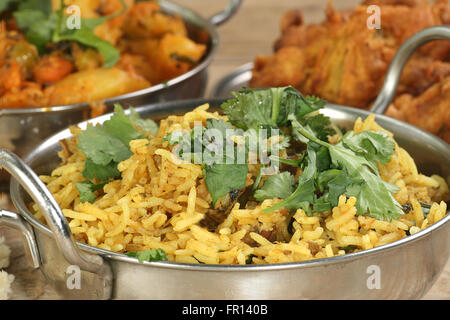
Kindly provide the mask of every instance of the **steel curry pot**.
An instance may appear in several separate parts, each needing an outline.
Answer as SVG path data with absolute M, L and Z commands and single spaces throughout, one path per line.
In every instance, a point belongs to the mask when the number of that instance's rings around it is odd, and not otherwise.
M 118 102 L 127 105 L 137 106 L 149 103 L 203 97 L 205 90 L 208 76 L 207 69 L 217 52 L 219 44 L 219 35 L 216 27 L 226 21 L 235 14 L 242 0 L 230 0 L 227 9 L 213 16 L 209 20 L 186 8 L 168 1 L 161 0 L 159 3 L 163 11 L 172 15 L 177 14 L 182 18 L 186 25 L 190 39 L 204 39 L 207 34 L 207 50 L 201 62 L 193 69 L 164 83 L 154 85 L 148 88 L 103 100 L 108 107 Z M 0 109 L 0 147 L 13 148 L 20 156 L 24 156 L 46 138 L 70 125 L 90 118 L 91 108 L 86 102 L 72 105 L 43 107 L 39 108 Z M 6 179 L 0 175 L 0 181 Z
M 111 298 L 122 299 L 406 299 L 419 298 L 424 295 L 436 280 L 450 256 L 450 214 L 429 228 L 392 243 L 371 249 L 342 256 L 302 262 L 266 265 L 235 266 L 227 265 L 196 265 L 166 262 L 145 262 L 141 265 L 135 258 L 74 242 L 68 225 L 58 205 L 36 174 L 48 173 L 58 165 L 57 152 L 59 148 L 58 141 L 71 136 L 69 130 L 64 130 L 47 140 L 25 158 L 24 162 L 7 150 L 0 151 L 0 165 L 8 170 L 14 177 L 11 183 L 11 197 L 20 214 L 1 211 L 0 223 L 20 229 L 26 240 L 26 247 L 30 253 L 34 267 L 40 268 L 50 283 L 64 298 L 95 299 Z M 398 143 L 410 153 L 423 173 L 428 174 L 433 173 L 450 178 L 450 149 L 444 141 L 408 124 L 379 114 L 376 121 L 386 129 L 393 132 Z M 157 119 L 168 114 L 183 113 L 207 101 L 204 100 L 191 100 L 142 106 L 136 110 L 143 116 Z M 333 105 L 328 105 L 323 112 L 341 126 L 351 127 L 357 117 L 368 117 L 369 111 Z M 37 203 L 45 215 L 48 227 L 37 221 L 30 213 L 27 207 L 32 199 Z M 80 287 L 70 286 L 71 277 L 80 269 Z M 112 115 L 106 115 L 89 121 L 100 124 Z M 217 107 L 223 100 L 210 100 L 211 107 Z M 379 276 L 380 288 L 372 282 L 373 276 Z M 84 128 L 87 123 L 83 122 L 79 125 Z

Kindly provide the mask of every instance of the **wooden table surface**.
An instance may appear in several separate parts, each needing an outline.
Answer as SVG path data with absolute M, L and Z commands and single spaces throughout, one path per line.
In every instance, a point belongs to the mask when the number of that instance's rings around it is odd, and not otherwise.
M 257 54 L 270 54 L 272 50 L 272 44 L 279 35 L 279 23 L 283 13 L 290 9 L 302 7 L 306 22 L 318 22 L 324 19 L 324 8 L 328 0 L 244 0 L 242 5 L 236 16 L 226 23 L 218 28 L 220 36 L 220 48 L 209 70 L 209 78 L 206 96 L 208 96 L 212 87 L 218 80 L 244 63 L 251 62 Z M 58 299 L 58 296 L 49 285 L 39 270 L 33 270 L 25 257 L 22 239 L 19 233 L 14 230 L 4 227 L 0 227 L 0 236 L 5 236 L 7 243 L 12 249 L 11 264 L 7 271 L 15 276 L 13 287 L 12 299 Z M 175 2 L 201 13 L 205 17 L 209 17 L 219 11 L 226 6 L 228 0 L 175 0 Z M 425 295 L 424 299 L 450 299 L 450 260 L 440 277 L 429 292 Z M 340 1 L 334 0 L 335 9 L 348 8 L 360 2 L 356 0 L 346 0 Z M 11 205 L 0 196 L 0 209 Z

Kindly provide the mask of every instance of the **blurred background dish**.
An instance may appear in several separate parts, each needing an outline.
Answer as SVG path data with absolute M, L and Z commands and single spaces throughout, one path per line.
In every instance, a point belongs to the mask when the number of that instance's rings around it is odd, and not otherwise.
M 325 9 L 325 21 L 318 23 L 307 23 L 308 18 L 303 9 L 289 9 L 280 20 L 280 36 L 273 44 L 274 54 L 256 55 L 248 85 L 252 87 L 263 87 L 292 85 L 305 94 L 319 95 L 330 102 L 367 109 L 371 106 L 380 89 L 390 62 L 399 46 L 411 35 L 430 26 L 450 24 L 450 6 L 446 0 L 433 2 L 424 0 L 409 1 L 399 0 L 375 0 L 363 1 L 352 8 L 336 10 L 330 2 Z M 403 72 L 395 99 L 388 110 L 387 115 L 409 122 L 450 142 L 450 41 L 436 41 L 428 44 L 415 53 Z M 379 5 L 381 14 L 381 29 L 370 29 L 365 25 L 370 13 L 366 10 L 371 4 Z M 240 72 L 239 82 L 245 79 Z
M 216 27 L 231 17 L 240 5 L 241 0 L 232 0 L 224 3 L 225 9 L 208 19 L 202 18 L 199 14 L 169 1 L 143 2 L 125 1 L 131 9 L 99 25 L 91 36 L 99 37 L 93 42 L 98 43 L 102 37 L 116 44 L 107 50 L 83 45 L 76 41 L 65 41 L 43 45 L 41 49 L 44 55 L 38 57 L 38 48 L 27 40 L 31 26 L 24 36 L 17 27 L 17 14 L 3 13 L 0 31 L 0 74 L 15 81 L 3 81 L 0 99 L 0 146 L 14 151 L 23 156 L 45 138 L 71 124 L 102 114 L 115 103 L 137 106 L 146 103 L 201 97 L 204 95 L 208 77 L 207 69 L 218 49 L 219 39 Z M 71 4 L 79 4 L 87 16 L 96 14 L 97 10 L 105 10 L 105 15 L 119 13 L 121 1 L 113 0 L 88 2 L 71 0 Z M 112 67 L 110 53 L 118 49 L 118 59 Z M 23 12 L 31 13 L 26 6 L 21 12 L 23 19 Z M 39 8 L 31 12 L 41 12 L 45 9 Z M 0 180 L 6 179 L 3 173 Z M 15 70 L 13 78 L 10 73 Z M 135 25 L 140 20 L 140 26 Z
M 66 2 L 65 8 L 60 8 L 60 1 L 45 0 L 37 6 L 29 1 L 13 1 L 8 1 L 2 13 L 2 21 L 0 27 L 0 108 L 23 108 L 65 105 L 102 100 L 147 88 L 172 79 L 196 67 L 205 55 L 211 40 L 211 33 L 201 28 L 194 29 L 185 22 L 180 14 L 182 9 L 173 10 L 163 2 L 140 2 L 116 0 L 74 1 Z M 68 12 L 79 13 L 79 25 L 69 29 L 72 17 Z M 44 34 L 36 35 L 40 29 Z

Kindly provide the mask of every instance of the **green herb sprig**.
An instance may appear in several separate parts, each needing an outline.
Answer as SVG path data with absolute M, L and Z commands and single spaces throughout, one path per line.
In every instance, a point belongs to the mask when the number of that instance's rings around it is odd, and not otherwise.
M 126 115 L 122 107 L 118 104 L 115 105 L 114 115 L 100 126 L 94 126 L 90 125 L 82 132 L 78 136 L 78 148 L 86 155 L 85 168 L 82 175 L 89 180 L 75 184 L 80 194 L 80 198 L 81 202 L 94 202 L 96 198 L 94 192 L 102 188 L 108 182 L 121 176 L 117 166 L 120 162 L 129 158 L 132 154 L 129 147 L 130 141 L 144 137 L 147 134 L 156 134 L 158 127 L 151 119 L 142 120 L 135 110 L 130 107 L 130 116 Z M 149 129 L 153 131 L 146 131 Z
M 126 255 L 137 258 L 139 261 L 139 263 L 143 263 L 145 261 L 151 262 L 162 261 L 166 261 L 168 260 L 165 252 L 163 249 L 150 249 L 152 250 L 143 251 L 127 252 Z
M 348 197 L 353 196 L 357 199 L 356 206 L 358 215 L 368 215 L 379 220 L 386 220 L 397 219 L 403 212 L 400 205 L 394 198 L 392 194 L 398 191 L 397 187 L 382 180 L 378 170 L 378 163 L 387 163 L 391 159 L 395 146 L 393 140 L 384 133 L 367 131 L 356 134 L 352 131 L 347 132 L 338 144 L 334 145 L 328 143 L 317 138 L 311 130 L 299 123 L 294 115 L 290 115 L 289 118 L 295 131 L 309 142 L 306 154 L 307 163 L 304 164 L 304 172 L 300 177 L 295 191 L 283 200 L 265 211 L 269 212 L 283 207 L 291 209 L 303 208 L 308 213 L 317 212 L 337 205 L 339 196 L 344 194 Z M 320 169 L 317 164 L 321 162 L 325 163 L 329 162 L 329 166 L 324 166 Z M 326 150 L 328 154 L 324 153 L 318 158 L 319 149 Z M 320 148 L 313 148 L 314 144 L 320 146 Z M 274 191 L 266 196 L 272 196 Z
M 86 46 L 94 48 L 102 55 L 104 62 L 103 66 L 107 68 L 114 66 L 120 58 L 120 52 L 110 43 L 100 38 L 94 34 L 94 29 L 101 24 L 121 14 L 125 11 L 126 7 L 125 3 L 121 0 L 122 6 L 121 10 L 113 14 L 96 18 L 80 18 L 80 28 L 69 29 L 67 25 L 68 17 L 64 16 L 64 4 L 61 0 L 61 8 L 55 12 L 52 12 L 51 0 L 26 0 L 22 1 L 14 0 L 8 0 L 5 4 L 0 4 L 0 12 L 6 10 L 14 10 L 13 15 L 17 22 L 18 26 L 24 33 L 26 39 L 31 43 L 36 46 L 42 55 L 45 51 L 48 43 L 57 43 L 63 41 L 74 41 Z M 16 8 L 11 9 L 15 4 Z

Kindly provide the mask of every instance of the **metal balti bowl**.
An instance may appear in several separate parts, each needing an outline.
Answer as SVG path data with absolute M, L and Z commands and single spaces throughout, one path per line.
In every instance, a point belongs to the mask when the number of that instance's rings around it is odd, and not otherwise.
M 11 182 L 11 195 L 19 214 L 0 210 L 0 223 L 21 230 L 34 267 L 40 268 L 49 282 L 64 298 L 101 299 L 111 298 L 122 299 L 413 299 L 422 297 L 431 287 L 440 274 L 450 255 L 450 214 L 426 229 L 398 241 L 368 250 L 337 257 L 293 263 L 242 266 L 220 265 L 196 265 L 166 262 L 145 262 L 141 265 L 135 258 L 75 242 L 65 219 L 55 200 L 36 174 L 47 174 L 58 165 L 59 140 L 71 137 L 69 130 L 64 130 L 48 139 L 26 157 L 23 161 L 7 150 L 0 150 L 0 165 L 14 176 Z M 450 149 L 444 141 L 409 124 L 381 115 L 377 115 L 377 123 L 394 133 L 398 143 L 409 152 L 416 162 L 420 171 L 426 174 L 438 174 L 446 178 L 450 176 Z M 179 114 L 192 109 L 208 100 L 189 100 L 144 106 L 137 109 L 141 116 L 159 119 L 170 114 Z M 323 112 L 340 126 L 351 127 L 358 117 L 367 117 L 370 113 L 363 110 L 329 104 Z M 37 203 L 46 218 L 47 226 L 37 221 L 27 208 L 31 201 Z M 79 289 L 67 285 L 76 269 L 81 270 Z M 95 123 L 101 123 L 109 118 L 110 114 L 89 121 Z M 218 107 L 223 100 L 210 100 L 211 107 Z M 393 66 L 405 57 L 394 59 Z M 87 121 L 79 124 L 81 128 L 86 127 Z M 392 68 L 390 72 L 398 72 L 399 69 Z M 375 276 L 380 282 L 373 281 Z
M 219 37 L 216 27 L 226 21 L 235 14 L 242 0 L 230 0 L 227 8 L 222 12 L 215 15 L 209 19 L 203 18 L 193 11 L 168 1 L 161 0 L 159 3 L 163 11 L 172 15 L 177 14 L 183 19 L 187 27 L 190 38 L 195 39 L 203 39 L 205 32 L 208 36 L 207 52 L 199 65 L 185 73 L 164 83 L 158 84 L 145 89 L 106 99 L 104 102 L 110 110 L 114 103 L 137 106 L 150 103 L 203 97 L 206 88 L 207 78 L 207 68 L 216 54 L 219 44 Z M 39 108 L 24 108 L 0 109 L 0 147 L 6 147 L 14 150 L 19 156 L 24 156 L 46 138 L 70 125 L 90 118 L 91 108 L 87 102 L 73 105 L 43 107 Z M 0 175 L 0 181 L 6 179 Z
M 164 299 L 393 299 L 403 299 L 418 298 L 425 294 L 439 276 L 450 254 L 450 215 L 425 230 L 396 242 L 369 250 L 337 257 L 296 263 L 255 266 L 228 266 L 194 265 L 164 262 L 158 262 L 139 264 L 136 259 L 79 243 L 73 245 L 69 228 L 57 205 L 38 178 L 7 151 L 3 151 L 0 160 L 17 180 L 11 182 L 11 196 L 20 215 L 4 211 L 0 214 L 0 223 L 20 228 L 27 238 L 27 248 L 32 253 L 34 267 L 41 269 L 51 285 L 65 298 Z M 436 173 L 446 177 L 450 176 L 450 152 L 445 142 L 408 124 L 383 116 L 377 116 L 377 123 L 395 133 L 396 141 L 414 157 L 421 171 Z M 46 141 L 24 160 L 38 174 L 47 174 L 60 163 L 56 153 L 60 149 L 58 141 L 71 136 L 69 130 L 64 130 Z M 205 102 L 203 99 L 145 106 L 137 110 L 142 116 L 156 118 L 189 110 Z M 370 113 L 362 110 L 337 106 L 327 106 L 324 112 L 341 125 L 351 127 L 357 117 L 365 117 Z M 37 221 L 27 208 L 32 200 L 26 193 L 31 192 L 32 199 L 49 213 L 48 227 Z M 67 286 L 70 265 L 79 266 L 82 271 L 80 290 L 70 290 Z M 380 270 L 381 289 L 371 288 L 369 279 L 373 270 Z M 108 115 L 95 119 L 94 124 L 108 119 Z M 218 106 L 221 101 L 211 101 L 212 106 Z

